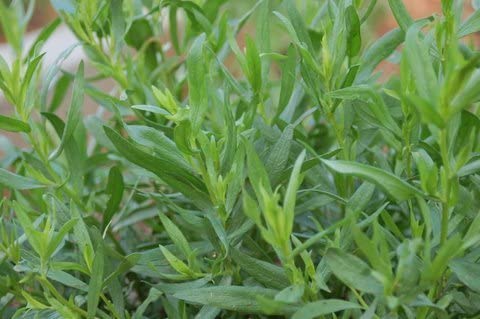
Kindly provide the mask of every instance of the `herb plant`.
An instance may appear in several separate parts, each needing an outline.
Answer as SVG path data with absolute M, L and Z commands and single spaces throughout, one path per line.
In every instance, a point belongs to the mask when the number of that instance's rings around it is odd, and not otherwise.
M 480 31 L 480 1 L 471 1 L 475 11 L 465 18 L 464 1 L 442 0 L 442 13 L 415 21 L 400 0 L 387 1 L 399 27 L 377 39 L 370 39 L 362 32 L 376 6 L 377 0 L 302 1 L 150 0 L 51 0 L 60 17 L 44 28 L 29 48 L 22 43 L 34 3 L 0 1 L 0 20 L 4 36 L 15 55 L 11 63 L 0 57 L 0 88 L 9 110 L 0 116 L 0 129 L 22 144 L 1 138 L 0 187 L 0 317 L 5 318 L 285 318 L 480 318 L 480 59 L 475 33 Z M 66 26 L 77 36 L 78 44 L 66 49 L 51 66 L 43 64 L 44 44 L 58 28 Z M 73 73 L 61 67 L 73 50 L 83 50 L 86 58 Z M 398 65 L 399 71 L 381 79 L 380 63 L 387 60 Z M 84 108 L 87 103 L 98 105 L 96 113 L 87 116 Z M 99 83 L 105 79 L 116 84 L 112 90 L 103 90 Z

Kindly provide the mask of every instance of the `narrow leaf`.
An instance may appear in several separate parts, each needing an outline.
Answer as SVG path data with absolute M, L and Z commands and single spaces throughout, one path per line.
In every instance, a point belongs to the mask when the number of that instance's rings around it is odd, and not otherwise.
M 450 262 L 449 266 L 452 270 L 459 279 L 462 282 L 468 287 L 476 292 L 480 292 L 480 264 L 474 263 L 470 261 L 463 259 L 455 259 Z
M 0 184 L 12 189 L 21 190 L 25 190 L 45 187 L 47 186 L 33 179 L 15 174 L 7 170 L 0 168 Z
M 27 133 L 31 131 L 31 129 L 28 123 L 9 117 L 1 115 L 0 116 L 0 130 L 4 130 L 12 132 L 27 132 Z
M 365 262 L 353 255 L 347 253 L 337 248 L 329 248 L 325 257 L 328 265 L 330 269 L 342 282 L 351 287 L 368 293 L 379 294 L 383 292 L 383 285 L 373 276 L 372 271 Z
M 73 92 L 72 101 L 70 107 L 68 111 L 67 118 L 60 144 L 53 152 L 50 156 L 50 160 L 57 158 L 62 152 L 64 147 L 68 141 L 72 138 L 78 123 L 81 119 L 81 109 L 83 105 L 84 95 L 84 89 L 85 85 L 84 80 L 84 65 L 83 60 L 80 64 L 76 74 L 73 86 Z
M 174 294 L 174 297 L 190 303 L 212 306 L 228 310 L 250 313 L 262 313 L 262 308 L 257 299 L 260 296 L 273 298 L 277 292 L 277 291 L 269 289 L 256 287 L 230 286 L 214 286 L 216 287 L 199 288 L 192 290 L 188 290 Z
M 411 25 L 412 25 L 414 21 L 408 12 L 404 4 L 403 0 L 388 0 L 389 5 L 392 12 L 398 24 L 403 31 L 406 32 Z
M 113 216 L 118 209 L 121 202 L 124 189 L 124 184 L 122 175 L 119 168 L 115 166 L 110 169 L 106 190 L 106 194 L 110 196 L 104 213 L 103 220 L 103 230 L 109 224 Z
M 343 300 L 333 299 L 328 300 L 320 300 L 315 302 L 309 303 L 299 309 L 292 317 L 292 319 L 312 319 L 316 318 L 320 316 L 326 315 L 340 311 L 350 309 L 358 309 L 362 307 L 357 304 Z
M 251 257 L 247 254 L 243 253 L 236 249 L 231 249 L 230 255 L 236 263 L 246 272 L 259 282 L 270 288 L 281 289 L 285 288 L 290 284 L 288 279 L 283 268 L 273 264 Z
M 91 319 L 95 318 L 95 314 L 96 314 L 101 292 L 102 292 L 103 284 L 104 260 L 103 243 L 98 243 L 97 248 L 93 262 L 91 273 L 87 298 L 87 302 L 88 318 Z
M 390 173 L 375 167 L 350 161 L 340 161 L 322 160 L 323 163 L 336 172 L 342 174 L 355 176 L 366 180 L 376 185 L 398 201 L 403 201 L 418 195 L 422 196 L 422 192 L 413 186 L 402 180 L 398 177 Z

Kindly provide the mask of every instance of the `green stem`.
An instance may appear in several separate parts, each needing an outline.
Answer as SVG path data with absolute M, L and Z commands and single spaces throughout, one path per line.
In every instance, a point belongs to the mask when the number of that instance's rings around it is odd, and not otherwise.
M 442 215 L 441 234 L 441 240 L 440 242 L 442 246 L 445 242 L 446 242 L 448 233 L 448 229 L 449 211 L 449 204 L 447 203 L 443 203 L 442 206 Z
M 341 155 L 341 160 L 350 160 L 349 148 L 349 144 L 348 146 L 345 139 L 344 133 L 340 127 L 338 126 L 334 116 L 334 113 L 330 111 L 331 105 L 327 107 L 326 112 L 327 119 L 329 123 L 333 128 L 336 136 L 337 143 L 342 150 Z M 341 177 L 340 193 L 341 197 L 345 198 L 349 198 L 353 187 L 353 179 L 350 177 Z
M 445 180 L 443 193 L 442 208 L 441 233 L 441 237 L 440 244 L 442 245 L 446 242 L 448 234 L 448 226 L 450 205 L 450 201 L 451 185 L 450 181 L 451 175 L 450 165 L 448 153 L 448 144 L 447 133 L 446 129 L 442 129 L 440 133 L 440 142 L 439 140 L 441 154 L 445 176 Z
M 57 300 L 58 301 L 68 308 L 84 317 L 88 317 L 87 312 L 73 304 L 73 303 L 68 302 L 56 289 L 48 280 L 45 276 L 36 276 L 37 280 L 41 283 L 44 288 L 45 289 L 49 291 Z

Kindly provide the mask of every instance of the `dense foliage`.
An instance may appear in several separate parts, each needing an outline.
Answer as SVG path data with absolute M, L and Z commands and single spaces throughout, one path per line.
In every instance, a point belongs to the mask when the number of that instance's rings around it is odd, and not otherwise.
M 480 318 L 480 57 L 474 34 L 480 30 L 480 1 L 473 1 L 474 14 L 464 15 L 464 1 L 442 0 L 443 13 L 414 21 L 401 0 L 387 1 L 399 27 L 378 39 L 369 40 L 362 32 L 376 5 L 376 0 L 303 1 L 149 0 L 51 0 L 60 17 L 44 28 L 31 48 L 22 44 L 33 4 L 0 2 L 0 24 L 15 57 L 11 63 L 0 57 L 0 89 L 10 111 L 0 116 L 0 128 L 22 144 L 1 138 L 0 187 L 0 318 L 265 318 L 269 316 L 300 318 Z M 51 66 L 42 63 L 45 41 L 64 24 L 72 30 L 80 43 L 65 50 Z M 86 58 L 73 73 L 61 68 L 73 50 L 84 50 Z M 380 79 L 379 64 L 386 60 L 398 66 L 399 71 Z M 99 105 L 96 113 L 86 116 L 83 108 L 87 103 Z M 112 91 L 101 90 L 104 78 L 116 83 Z

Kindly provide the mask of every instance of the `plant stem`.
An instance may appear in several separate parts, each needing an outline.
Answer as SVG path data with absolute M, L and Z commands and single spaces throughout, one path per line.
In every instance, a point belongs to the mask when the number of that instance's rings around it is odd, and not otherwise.
M 450 180 L 451 176 L 449 159 L 448 154 L 448 145 L 447 132 L 445 128 L 440 131 L 440 142 L 439 140 L 441 154 L 443 165 L 445 177 L 442 205 L 441 235 L 440 245 L 442 245 L 446 242 L 448 234 L 448 226 L 450 205 L 450 201 L 451 185 Z
M 337 142 L 338 146 L 342 149 L 341 156 L 341 160 L 350 160 L 349 145 L 347 145 L 344 133 L 337 123 L 335 119 L 334 112 L 330 111 L 331 109 L 331 105 L 329 105 L 325 113 L 326 113 L 327 119 L 329 123 L 333 128 Z M 341 177 L 340 193 L 342 198 L 349 198 L 353 187 L 353 181 L 351 177 Z

